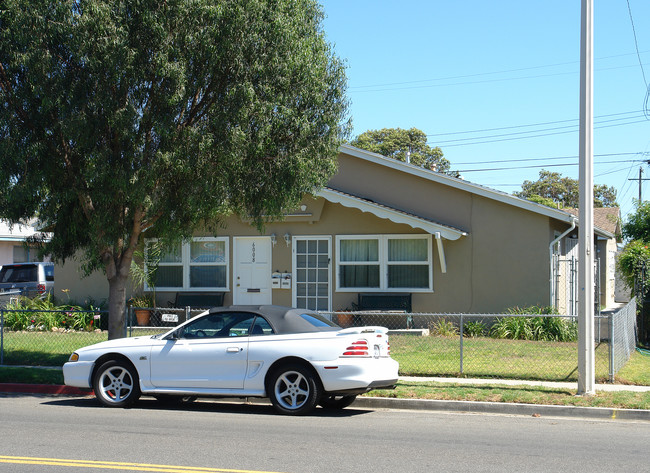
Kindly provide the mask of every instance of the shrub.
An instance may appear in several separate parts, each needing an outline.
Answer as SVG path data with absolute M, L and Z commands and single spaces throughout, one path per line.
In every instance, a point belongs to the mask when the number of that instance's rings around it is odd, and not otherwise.
M 12 330 L 23 330 L 50 331 L 55 328 L 75 330 L 94 330 L 98 313 L 93 309 L 85 311 L 79 306 L 66 304 L 57 306 L 49 293 L 44 299 L 39 297 L 31 298 L 21 296 L 11 301 L 7 306 L 4 315 L 5 326 Z
M 464 324 L 463 331 L 464 335 L 471 337 L 480 337 L 484 335 L 487 331 L 487 326 L 481 321 L 471 321 Z
M 576 341 L 578 336 L 577 323 L 564 317 L 537 316 L 529 317 L 521 316 L 519 317 L 505 317 L 497 319 L 491 330 L 491 335 L 497 338 L 542 341 L 556 341 L 563 342 Z M 514 307 L 507 312 L 513 314 L 527 314 L 551 315 L 556 314 L 555 310 L 550 307 L 543 307 L 534 306 L 522 308 Z
M 430 323 L 429 326 L 430 334 L 432 335 L 452 337 L 458 335 L 458 329 L 451 320 L 450 322 L 443 317 L 435 322 Z

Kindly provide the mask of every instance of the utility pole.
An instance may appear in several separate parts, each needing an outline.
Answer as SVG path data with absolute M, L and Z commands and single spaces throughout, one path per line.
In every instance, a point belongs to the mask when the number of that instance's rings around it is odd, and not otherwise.
M 627 180 L 634 181 L 638 181 L 639 186 L 638 191 L 638 202 L 639 206 L 643 201 L 642 200 L 642 181 L 646 181 L 650 179 L 646 178 L 642 178 L 643 170 L 641 166 L 639 169 L 639 177 L 635 179 L 629 179 Z
M 578 395 L 595 395 L 595 367 L 594 322 L 595 283 L 594 278 L 594 253 L 593 238 L 594 232 L 593 209 L 593 0 L 581 0 L 581 41 L 580 86 L 579 191 L 579 265 L 578 272 L 579 291 L 578 324 Z

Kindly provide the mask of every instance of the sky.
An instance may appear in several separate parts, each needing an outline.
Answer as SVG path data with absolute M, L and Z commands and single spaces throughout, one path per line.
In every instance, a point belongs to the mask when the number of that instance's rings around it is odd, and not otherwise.
M 460 170 L 463 179 L 509 193 L 518 191 L 525 180 L 536 181 L 542 168 L 578 180 L 579 136 L 580 0 L 320 0 L 326 16 L 322 27 L 337 56 L 346 62 L 353 138 L 367 130 L 386 128 L 419 128 L 427 134 L 430 146 L 439 146 L 455 171 Z M 650 79 L 650 0 L 594 0 L 594 183 L 615 187 L 623 219 L 634 210 L 639 193 L 639 168 L 650 180 L 650 114 L 646 96 Z M 650 181 L 642 181 L 642 199 L 650 200 Z

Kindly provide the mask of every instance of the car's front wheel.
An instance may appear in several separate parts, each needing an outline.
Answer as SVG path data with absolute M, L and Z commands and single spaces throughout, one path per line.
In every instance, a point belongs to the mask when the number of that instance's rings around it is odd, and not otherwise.
M 127 407 L 136 401 L 140 396 L 139 382 L 137 373 L 134 368 L 124 361 L 116 360 L 110 360 L 101 365 L 95 374 L 93 381 L 93 387 L 96 397 L 104 406 L 111 407 Z
M 325 395 L 320 399 L 319 403 L 323 408 L 336 409 L 342 409 L 351 405 L 355 400 L 357 396 L 355 395 L 338 396 L 334 395 Z
M 312 411 L 316 406 L 321 396 L 321 390 L 320 383 L 316 376 L 308 367 L 298 364 L 290 364 L 281 367 L 273 371 L 268 379 L 267 386 L 267 392 L 272 404 L 277 411 L 283 414 L 290 415 L 303 415 Z

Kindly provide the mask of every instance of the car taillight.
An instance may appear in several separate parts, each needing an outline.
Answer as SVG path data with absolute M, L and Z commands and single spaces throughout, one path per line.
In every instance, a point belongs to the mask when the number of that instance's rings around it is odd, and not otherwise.
M 349 345 L 345 350 L 342 356 L 359 356 L 368 357 L 369 353 L 368 342 L 365 340 L 357 340 Z
M 46 290 L 46 288 L 44 284 L 40 284 L 37 286 L 37 290 L 39 294 L 44 294 Z
M 390 356 L 390 343 L 387 343 L 387 355 Z

